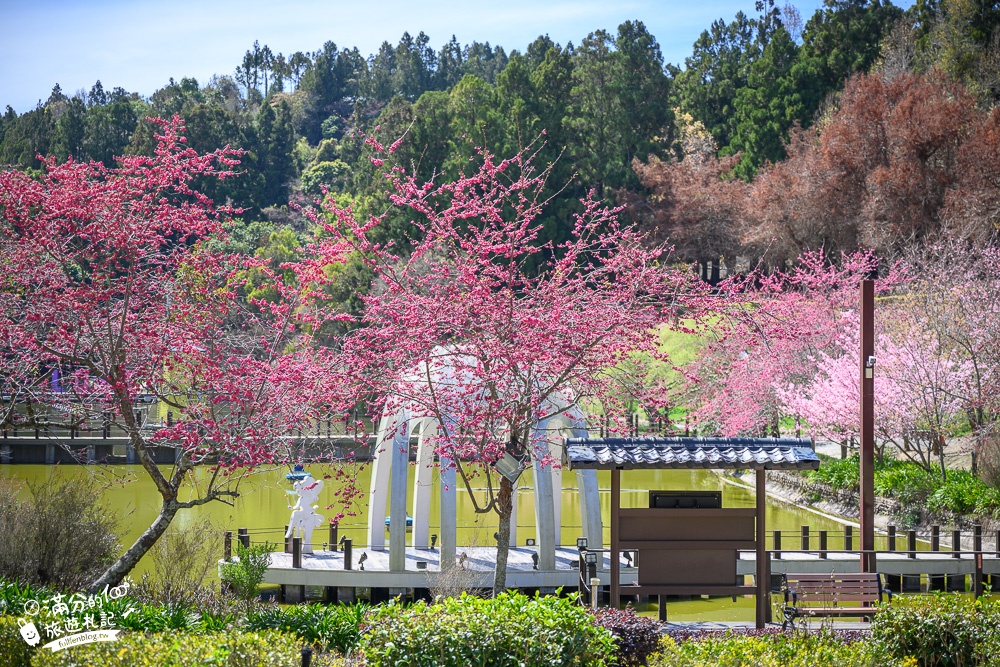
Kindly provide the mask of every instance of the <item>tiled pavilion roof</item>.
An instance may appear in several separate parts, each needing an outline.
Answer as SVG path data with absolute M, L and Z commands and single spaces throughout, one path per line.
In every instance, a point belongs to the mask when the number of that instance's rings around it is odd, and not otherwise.
M 811 440 L 792 438 L 708 438 L 685 437 L 639 437 L 635 438 L 567 438 L 563 464 L 570 469 L 688 469 L 692 468 L 713 469 L 817 469 L 820 461 L 812 448 Z

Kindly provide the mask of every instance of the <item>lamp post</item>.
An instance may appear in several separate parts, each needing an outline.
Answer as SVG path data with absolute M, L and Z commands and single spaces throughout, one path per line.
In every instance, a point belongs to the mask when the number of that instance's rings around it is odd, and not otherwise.
M 874 548 L 874 369 L 876 360 L 874 349 L 874 280 L 863 280 L 861 284 L 860 369 L 860 508 L 860 568 L 862 572 L 871 573 L 877 571 Z
M 597 580 L 599 584 L 599 579 L 597 579 L 597 565 L 598 553 L 594 551 L 588 551 L 584 554 L 587 570 L 587 574 L 590 585 L 591 604 L 596 605 L 600 590 L 599 585 L 595 588 L 594 581 Z

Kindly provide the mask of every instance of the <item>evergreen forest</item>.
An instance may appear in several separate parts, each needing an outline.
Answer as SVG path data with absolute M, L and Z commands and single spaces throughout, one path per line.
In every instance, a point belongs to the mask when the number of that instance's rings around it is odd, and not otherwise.
M 370 55 L 328 41 L 316 50 L 281 54 L 255 41 L 242 57 L 233 53 L 234 71 L 200 82 L 192 78 L 170 81 L 147 98 L 100 82 L 70 95 L 55 84 L 48 99 L 19 116 L 9 105 L 0 120 L 0 164 L 38 171 L 41 156 L 114 164 L 119 155 L 151 153 L 156 143 L 150 117 L 182 117 L 189 146 L 201 153 L 228 146 L 242 150 L 239 178 L 203 183 L 206 194 L 239 210 L 229 243 L 233 250 L 281 261 L 313 233 L 300 208 L 328 195 L 362 213 L 379 214 L 389 209 L 384 179 L 364 148 L 368 136 L 393 147 L 398 164 L 422 180 L 445 181 L 460 175 L 481 147 L 502 158 L 532 145 L 538 163 L 551 165 L 544 233 L 555 243 L 566 238 L 572 215 L 588 192 L 625 209 L 627 217 L 675 246 L 678 260 L 699 264 L 709 280 L 743 262 L 779 268 L 805 251 L 821 249 L 831 255 L 867 247 L 889 258 L 909 244 L 945 234 L 975 240 L 991 238 L 1000 221 L 1000 3 L 989 0 L 921 0 L 905 11 L 884 0 L 828 0 L 813 16 L 803 17 L 793 5 L 757 0 L 755 11 L 717 19 L 701 33 L 682 65 L 665 63 L 657 40 L 639 20 L 592 32 L 575 43 L 557 44 L 544 34 L 527 45 L 460 44 L 454 37 L 437 49 L 425 33 L 407 34 Z M 353 311 L 369 281 L 362 264 L 347 265 L 333 297 Z M 410 226 L 402 219 L 381 229 L 382 241 L 403 241 Z

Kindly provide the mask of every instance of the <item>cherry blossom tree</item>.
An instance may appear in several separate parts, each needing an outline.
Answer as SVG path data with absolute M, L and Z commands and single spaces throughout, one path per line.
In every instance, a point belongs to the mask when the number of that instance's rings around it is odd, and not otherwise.
M 821 252 L 805 253 L 790 271 L 767 274 L 757 271 L 725 281 L 720 287 L 721 293 L 729 299 L 725 307 L 717 309 L 721 316 L 706 333 L 709 340 L 700 359 L 686 369 L 692 379 L 688 395 L 695 408 L 693 414 L 702 429 L 729 435 L 779 435 L 781 417 L 792 416 L 778 393 L 788 386 L 806 384 L 816 376 L 819 353 L 832 349 L 839 350 L 843 314 L 856 307 L 858 286 L 861 280 L 877 268 L 877 259 L 868 252 L 841 256 L 834 264 Z M 880 285 L 883 290 L 899 277 L 894 273 Z
M 141 466 L 163 499 L 156 519 L 90 587 L 95 590 L 121 581 L 162 534 L 179 511 L 214 501 L 233 502 L 245 469 L 278 460 L 282 455 L 280 435 L 307 420 L 323 399 L 314 353 L 298 337 L 291 290 L 283 286 L 289 299 L 251 305 L 236 296 L 232 280 L 239 267 L 232 259 L 209 250 L 202 241 L 221 232 L 223 213 L 193 187 L 195 179 L 232 177 L 238 155 L 228 148 L 201 156 L 184 146 L 183 126 L 177 117 L 171 122 L 158 121 L 160 133 L 154 156 L 123 156 L 118 167 L 46 160 L 38 179 L 17 171 L 0 172 L 0 263 L 5 269 L 0 289 L 0 369 L 5 391 L 19 408 L 5 411 L 3 425 L 53 423 L 73 428 L 106 420 L 124 432 Z M 144 428 L 135 417 L 144 395 L 166 402 L 177 418 L 160 431 Z M 157 466 L 152 450 L 158 445 L 178 446 L 180 454 L 172 468 Z M 193 467 L 208 463 L 208 474 L 195 485 L 190 478 Z M 62 391 L 52 391 L 57 373 Z
M 911 299 L 904 295 L 901 303 L 888 302 L 877 318 L 875 386 L 875 427 L 880 453 L 889 445 L 894 446 L 900 455 L 931 471 L 936 461 L 942 475 L 946 474 L 941 441 L 955 433 L 964 421 L 961 388 L 966 385 L 970 366 L 955 347 L 947 345 L 926 327 L 924 319 L 914 316 Z M 857 440 L 860 428 L 860 383 L 857 339 L 860 327 L 857 311 L 848 311 L 841 318 L 840 339 L 815 355 L 816 374 L 806 382 L 777 389 L 784 410 L 802 420 L 814 435 L 838 441 Z
M 995 250 L 953 241 L 912 251 L 905 261 L 889 269 L 876 286 L 882 295 L 876 306 L 875 424 L 878 441 L 930 470 L 937 464 L 945 475 L 942 441 L 969 426 L 979 441 L 995 427 L 998 406 L 995 375 L 1000 311 L 996 297 L 1000 263 Z M 877 267 L 873 256 L 856 255 L 842 259 L 838 266 L 827 265 L 821 254 L 804 255 L 798 268 L 789 274 L 755 278 L 735 284 L 744 306 L 719 324 L 719 340 L 711 345 L 709 355 L 700 362 L 698 379 L 708 384 L 699 414 L 717 428 L 738 432 L 761 432 L 768 423 L 773 434 L 779 417 L 792 416 L 812 434 L 843 442 L 855 439 L 859 430 L 858 281 Z
M 377 287 L 366 297 L 359 327 L 343 341 L 337 369 L 337 383 L 374 405 L 376 416 L 394 410 L 394 402 L 407 401 L 416 417 L 431 417 L 437 425 L 436 451 L 455 465 L 478 513 L 497 513 L 499 524 L 494 592 L 505 588 L 514 483 L 489 468 L 506 453 L 525 463 L 533 454 L 553 464 L 550 446 L 555 434 L 536 427 L 555 411 L 582 404 L 602 407 L 608 415 L 622 415 L 619 399 L 637 365 L 622 363 L 639 350 L 661 360 L 654 329 L 683 310 L 703 307 L 706 293 L 692 271 L 671 266 L 663 246 L 648 247 L 640 233 L 618 223 L 616 213 L 590 197 L 580 203 L 568 241 L 555 245 L 542 239 L 540 215 L 548 202 L 541 198 L 548 170 L 536 168 L 530 148 L 502 161 L 482 150 L 469 165 L 469 174 L 447 183 L 420 182 L 397 166 L 386 170 L 393 207 L 411 217 L 409 246 L 380 245 L 372 240 L 387 215 L 358 220 L 353 211 L 326 200 L 323 225 L 328 238 L 312 248 L 316 256 L 299 271 L 302 283 L 322 284 L 324 273 L 315 269 L 339 260 L 347 253 L 359 253 L 374 271 Z M 376 166 L 387 164 L 396 145 L 386 150 L 373 138 L 368 139 Z M 485 493 L 476 493 L 469 482 L 474 462 L 483 464 Z M 444 376 L 458 381 L 435 381 Z
M 910 297 L 911 312 L 919 314 L 923 329 L 961 362 L 964 370 L 951 390 L 961 403 L 961 411 L 973 435 L 980 453 L 992 458 L 1000 457 L 1000 249 L 994 246 L 951 241 L 934 244 L 922 249 L 914 249 L 907 258 L 914 279 Z M 983 452 L 991 446 L 994 452 Z

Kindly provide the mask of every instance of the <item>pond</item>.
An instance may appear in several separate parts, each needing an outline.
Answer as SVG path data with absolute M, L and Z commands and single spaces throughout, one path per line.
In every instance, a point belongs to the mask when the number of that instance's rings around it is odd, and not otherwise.
M 286 468 L 252 472 L 241 484 L 241 495 L 231 506 L 218 502 L 179 512 L 170 528 L 175 531 L 208 520 L 219 529 L 219 554 L 222 547 L 222 530 L 250 529 L 252 540 L 280 543 L 289 516 Z M 140 466 L 116 465 L 75 466 L 16 465 L 0 464 L 0 476 L 33 483 L 43 483 L 54 475 L 94 477 L 100 482 L 104 500 L 119 513 L 122 544 L 130 544 L 156 517 L 160 500 L 153 484 Z M 687 490 L 722 491 L 724 507 L 754 507 L 754 491 L 725 481 L 719 475 L 706 470 L 665 470 L 661 471 L 623 471 L 621 507 L 648 507 L 649 490 Z M 668 617 L 672 620 L 753 620 L 753 598 L 738 598 L 735 603 L 729 598 L 699 598 L 669 602 Z M 797 532 L 802 525 L 809 525 L 812 531 L 830 530 L 830 548 L 840 548 L 843 524 L 830 517 L 769 498 L 766 517 L 768 530 Z M 460 484 L 457 495 L 458 517 L 458 540 L 460 545 L 489 544 L 497 527 L 496 514 L 476 514 L 471 500 Z M 574 473 L 563 474 L 561 544 L 572 545 L 581 533 L 581 518 Z M 532 478 L 530 469 L 520 477 L 517 513 L 518 545 L 535 536 Z M 361 502 L 341 521 L 340 534 L 354 539 L 355 548 L 363 547 L 367 539 L 365 507 Z M 605 544 L 610 543 L 610 472 L 598 472 Z M 327 479 L 321 501 L 332 504 L 339 477 Z M 311 464 L 306 468 L 317 480 L 333 470 L 327 464 Z M 356 472 L 366 500 L 369 469 L 349 468 L 349 472 Z M 438 532 L 438 494 L 432 494 L 431 532 Z M 211 469 L 199 468 L 194 471 L 193 482 L 204 481 Z M 317 531 L 313 539 L 317 547 L 326 539 L 326 531 Z M 338 506 L 327 510 L 321 507 L 320 513 L 330 517 L 342 510 Z M 134 576 L 149 571 L 146 559 L 140 563 Z M 474 492 L 483 483 L 481 477 L 472 479 Z M 408 492 L 412 493 L 414 469 L 411 465 Z

